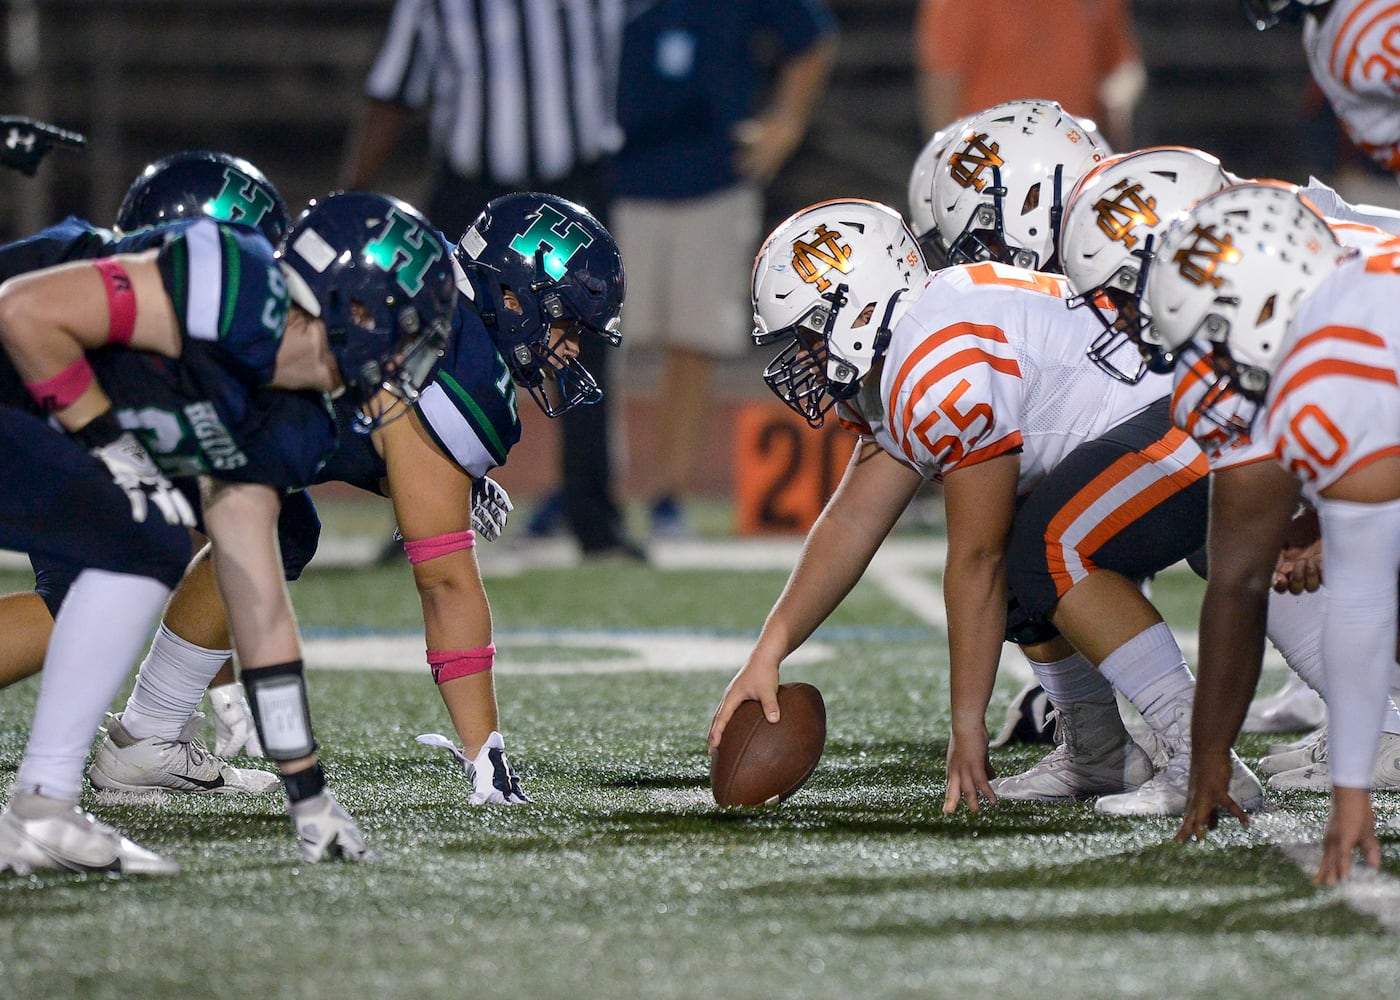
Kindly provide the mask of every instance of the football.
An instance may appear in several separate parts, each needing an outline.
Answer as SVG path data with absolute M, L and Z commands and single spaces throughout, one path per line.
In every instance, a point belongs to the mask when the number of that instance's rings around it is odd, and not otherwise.
M 727 724 L 720 742 L 711 755 L 711 787 L 716 802 L 721 806 L 763 805 L 779 802 L 794 794 L 812 774 L 823 752 L 826 732 L 826 714 L 822 696 L 815 686 L 801 682 L 781 684 L 778 689 L 780 721 L 772 725 L 765 719 L 759 702 L 751 700 L 741 703 Z

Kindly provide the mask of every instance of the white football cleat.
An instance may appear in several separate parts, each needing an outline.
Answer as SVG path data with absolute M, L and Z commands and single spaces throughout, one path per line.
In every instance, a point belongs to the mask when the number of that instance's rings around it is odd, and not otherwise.
M 1241 730 L 1247 733 L 1268 733 L 1310 730 L 1323 724 L 1327 716 L 1325 703 L 1319 694 L 1311 689 L 1296 674 L 1291 676 L 1280 690 L 1272 695 L 1256 699 L 1250 705 Z
M 1325 726 L 1309 734 L 1308 738 L 1289 750 L 1271 754 L 1260 759 L 1256 768 L 1262 773 L 1268 775 L 1276 775 L 1326 761 L 1328 753 L 1327 748 L 1327 732 Z
M 126 875 L 174 875 L 180 873 L 180 866 L 138 845 L 73 804 L 30 793 L 17 792 L 0 816 L 0 871 L 24 875 L 37 871 L 53 871 Z
M 492 731 L 474 760 L 469 758 L 457 747 L 455 742 L 438 733 L 420 734 L 415 740 L 420 743 L 445 749 L 458 761 L 473 784 L 473 793 L 468 801 L 473 805 L 492 804 L 507 804 L 511 805 L 531 803 L 532 799 L 524 792 L 505 755 L 503 738 L 499 732 Z
M 376 853 L 368 847 L 353 818 L 326 790 L 314 796 L 288 806 L 300 843 L 301 860 L 309 863 L 338 858 L 350 861 L 372 863 L 378 860 Z
M 1103 703 L 1076 703 L 1055 712 L 1055 735 L 1060 745 L 1025 773 L 991 780 L 991 786 L 998 798 L 1014 801 L 1067 801 L 1122 792 L 1136 788 L 1152 777 L 1153 767 L 1149 756 L 1127 733 L 1115 702 Z
M 1135 791 L 1098 798 L 1094 809 L 1101 814 L 1120 816 L 1179 816 L 1184 814 L 1186 806 L 1191 758 L 1189 753 L 1178 753 L 1170 758 L 1165 768 Z M 1247 812 L 1254 812 L 1262 808 L 1264 800 L 1262 786 L 1248 767 L 1231 752 L 1233 771 L 1229 787 L 1230 796 Z
M 1001 728 L 997 735 L 989 744 L 989 748 L 994 749 L 1013 743 L 1055 743 L 1058 737 L 1054 736 L 1051 716 L 1054 710 L 1045 691 L 1037 681 L 1032 681 L 1018 692 L 1009 705 Z
M 249 757 L 261 759 L 264 755 L 250 708 L 242 683 L 234 682 L 209 688 L 208 692 L 215 732 L 215 754 L 220 757 L 231 757 L 241 750 Z
M 1308 763 L 1293 769 L 1273 773 L 1267 783 L 1270 789 L 1280 791 L 1304 791 L 1327 792 L 1331 790 L 1330 772 L 1327 761 L 1326 740 L 1321 740 L 1320 745 L 1320 755 Z M 1400 789 L 1400 734 L 1382 733 L 1373 770 L 1372 791 L 1386 791 Z
M 137 739 L 126 730 L 119 715 L 109 715 L 106 735 L 88 771 L 89 781 L 95 789 L 136 793 L 169 792 L 232 794 L 263 794 L 275 790 L 281 782 L 278 774 L 262 770 L 235 768 L 211 753 L 198 737 L 204 722 L 204 716 L 195 712 L 175 741 L 152 737 Z
M 1271 743 L 1269 749 L 1269 756 L 1280 754 L 1310 746 L 1314 742 L 1325 732 L 1326 728 L 1324 724 L 1294 740 Z

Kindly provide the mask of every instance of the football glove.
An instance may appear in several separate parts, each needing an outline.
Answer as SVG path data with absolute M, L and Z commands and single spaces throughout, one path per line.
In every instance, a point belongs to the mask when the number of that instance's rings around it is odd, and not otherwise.
M 471 805 L 494 804 L 518 805 L 532 802 L 531 798 L 524 792 L 505 755 L 503 739 L 498 732 L 492 732 L 475 759 L 467 758 L 454 742 L 439 733 L 422 734 L 416 737 L 417 742 L 447 750 L 459 763 L 473 784 L 473 792 L 469 800 Z
M 327 790 L 314 796 L 289 805 L 289 809 L 300 841 L 301 858 L 304 862 L 313 863 L 336 858 L 359 862 L 373 862 L 378 860 L 377 856 L 367 845 L 354 820 Z
M 242 684 L 234 682 L 209 688 L 208 694 L 212 711 L 215 733 L 215 754 L 220 757 L 230 757 L 242 750 L 249 757 L 260 758 L 264 755 Z
M 472 490 L 472 526 L 477 535 L 487 541 L 494 541 L 498 539 L 505 526 L 509 512 L 514 508 L 506 489 L 486 475 L 478 480 L 474 480 Z
M 24 117 L 0 116 L 0 156 L 0 163 L 19 171 L 27 176 L 33 176 L 39 164 L 49 150 L 57 146 L 78 149 L 85 147 L 86 139 L 82 134 Z
M 143 444 L 129 431 L 123 431 L 107 442 L 90 445 L 90 453 L 104 464 L 116 485 L 127 494 L 133 521 L 144 524 L 153 505 L 168 524 L 196 527 L 196 519 L 189 501 L 158 469 Z M 82 441 L 84 436 L 81 432 L 77 438 Z

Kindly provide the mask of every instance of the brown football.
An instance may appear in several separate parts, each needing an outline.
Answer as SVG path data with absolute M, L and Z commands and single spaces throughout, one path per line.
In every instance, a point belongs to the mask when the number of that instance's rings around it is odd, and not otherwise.
M 813 685 L 798 682 L 781 684 L 778 689 L 780 721 L 773 725 L 765 719 L 759 702 L 751 700 L 741 703 L 727 724 L 720 742 L 711 755 L 711 787 L 716 802 L 721 806 L 763 805 L 782 801 L 797 791 L 814 771 L 823 751 L 826 732 L 825 706 L 820 692 Z

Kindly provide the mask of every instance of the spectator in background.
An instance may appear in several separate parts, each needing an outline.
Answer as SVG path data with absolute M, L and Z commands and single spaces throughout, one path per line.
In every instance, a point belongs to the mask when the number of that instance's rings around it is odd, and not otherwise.
M 618 117 L 627 139 L 617 158 L 613 225 L 628 271 L 628 343 L 655 341 L 665 349 L 651 520 L 653 536 L 674 537 L 690 533 L 681 503 L 707 427 L 712 425 L 710 383 L 716 360 L 744 353 L 749 342 L 748 281 L 763 222 L 762 186 L 771 181 L 802 140 L 831 70 L 836 45 L 834 20 L 822 0 L 732 0 L 719 18 L 706 0 L 660 0 L 629 5 L 619 77 Z M 777 43 L 776 79 L 766 108 L 754 113 L 764 69 L 755 43 L 765 35 Z
M 564 0 L 542 5 L 520 0 L 396 0 L 386 38 L 365 84 L 367 101 L 352 139 L 342 182 L 349 188 L 369 187 L 381 176 L 413 112 L 427 108 L 432 156 L 427 211 L 445 233 L 463 233 L 489 200 L 516 191 L 546 191 L 583 205 L 606 223 L 608 158 L 621 142 L 613 105 L 624 0 Z M 625 537 L 613 491 L 609 442 L 609 399 L 572 409 L 562 418 L 563 512 L 584 555 L 645 559 L 644 553 Z M 602 387 L 607 383 L 607 342 L 602 338 L 582 338 L 579 357 Z
M 1131 148 L 1132 112 L 1145 84 L 1145 74 L 1126 0 L 1062 0 L 1050 5 L 1037 0 L 990 0 L 976 5 L 957 0 L 921 0 L 915 23 L 915 52 L 923 128 L 927 136 L 957 119 L 1008 100 L 1033 97 L 1057 100 L 1070 114 L 1093 119 L 1113 149 Z

